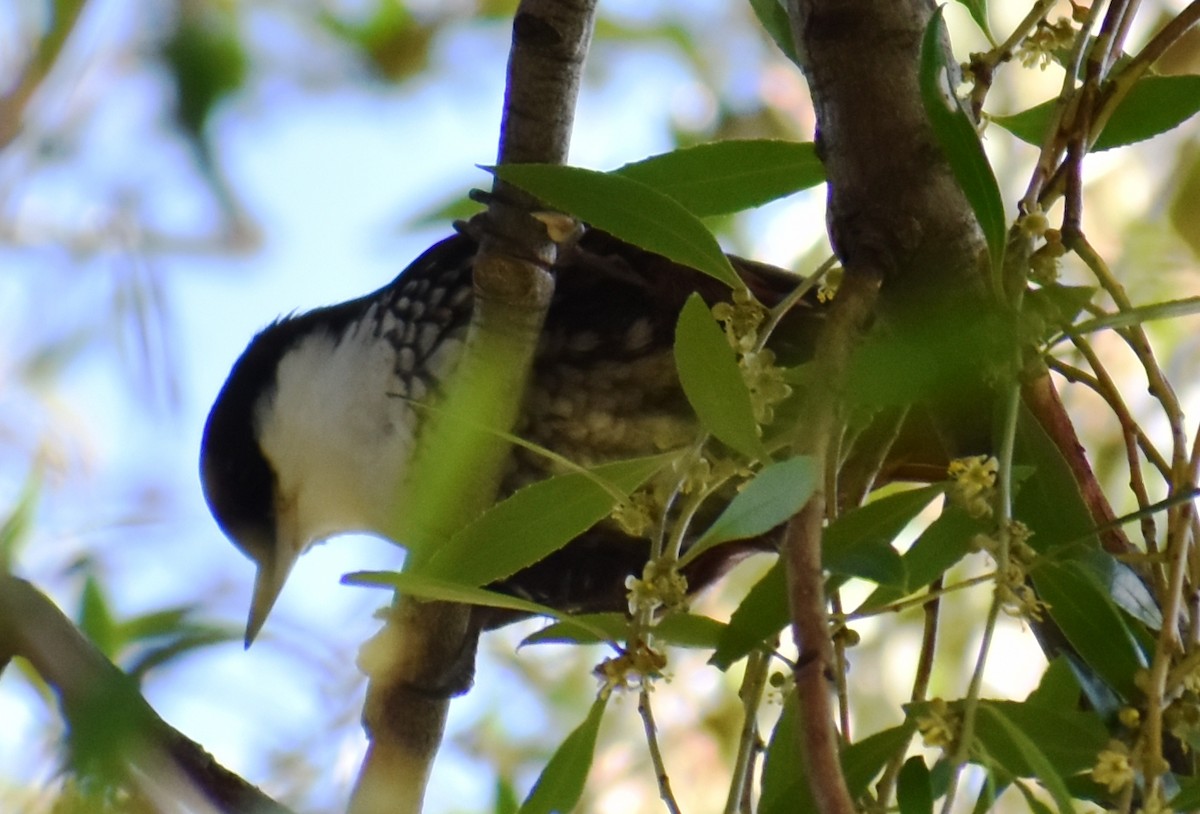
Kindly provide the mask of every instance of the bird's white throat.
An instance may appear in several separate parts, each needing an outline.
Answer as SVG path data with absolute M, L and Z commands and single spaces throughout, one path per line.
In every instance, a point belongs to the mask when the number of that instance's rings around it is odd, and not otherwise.
M 371 328 L 373 321 L 370 313 L 339 337 L 320 331 L 303 338 L 283 356 L 277 369 L 275 387 L 255 407 L 258 441 L 277 478 L 275 498 L 278 546 L 296 556 L 312 544 L 335 534 L 353 531 L 384 532 L 396 505 L 419 418 L 408 400 L 396 397 L 395 352 L 388 342 L 379 342 Z

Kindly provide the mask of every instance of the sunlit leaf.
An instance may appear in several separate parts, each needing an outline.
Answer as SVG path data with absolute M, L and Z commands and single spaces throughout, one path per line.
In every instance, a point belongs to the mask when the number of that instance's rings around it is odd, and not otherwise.
M 604 692 L 594 702 L 585 720 L 569 734 L 553 755 L 540 776 L 529 796 L 520 808 L 520 814 L 548 814 L 573 811 L 580 800 L 593 759 L 598 732 L 609 695 Z
M 712 525 L 682 558 L 681 563 L 687 563 L 704 551 L 726 541 L 755 537 L 771 530 L 799 511 L 812 495 L 819 482 L 820 474 L 813 458 L 805 456 L 799 456 L 788 460 L 767 465 L 738 493 Z
M 605 641 L 618 641 L 629 633 L 629 620 L 624 614 L 616 613 L 573 615 L 573 620 L 607 632 L 607 636 L 603 639 L 576 626 L 555 623 L 531 634 L 522 641 L 521 646 L 543 643 L 595 644 Z M 683 613 L 673 613 L 660 620 L 653 629 L 655 640 L 668 645 L 689 648 L 715 648 L 726 625 L 709 617 Z
M 0 572 L 7 573 L 11 571 L 21 546 L 28 537 L 34 512 L 41 493 L 41 472 L 35 467 L 26 478 L 19 495 L 0 526 Z
M 1006 219 L 1000 190 L 980 141 L 972 118 L 964 109 L 948 82 L 949 75 L 942 44 L 946 35 L 942 16 L 944 7 L 939 7 L 928 24 L 922 42 L 920 61 L 920 84 L 922 100 L 933 129 L 954 174 L 978 221 L 986 240 L 993 270 L 1000 268 L 1006 240 Z
M 1130 327 L 1152 321 L 1193 315 L 1200 312 L 1200 297 L 1192 297 L 1183 299 L 1147 305 L 1083 321 L 1070 327 L 1070 334 L 1081 335 L 1101 330 Z
M 784 54 L 799 67 L 803 67 L 798 58 L 785 5 L 781 0 L 748 0 L 758 20 Z
M 1101 151 L 1141 141 L 1172 129 L 1200 110 L 1200 76 L 1192 75 L 1146 76 L 1137 81 L 1106 123 L 1091 150 Z M 1057 100 L 1049 100 L 1012 116 L 994 116 L 991 120 L 1026 142 L 1041 146 Z
M 389 588 L 416 598 L 483 606 L 517 611 L 534 615 L 550 617 L 569 627 L 576 627 L 600 640 L 611 640 L 606 632 L 589 624 L 582 619 L 543 605 L 485 589 L 462 584 L 449 580 L 437 579 L 409 572 L 373 571 L 362 571 L 343 575 L 342 584 Z
M 454 535 L 418 568 L 419 572 L 433 578 L 450 579 L 462 584 L 483 585 L 505 578 L 553 553 L 608 515 L 618 502 L 620 495 L 628 495 L 669 462 L 670 456 L 657 455 L 601 465 L 592 470 L 592 477 L 579 471 L 558 475 L 524 487 L 494 506 Z M 610 484 L 608 489 L 597 482 L 597 478 Z
M 688 399 L 705 429 L 722 442 L 751 459 L 760 460 L 768 457 L 758 433 L 749 391 L 739 369 L 733 349 L 702 299 L 695 293 L 688 298 L 677 323 L 674 352 L 681 385 Z
M 991 40 L 991 35 L 987 13 L 987 0 L 958 0 L 959 3 L 966 7 L 972 18 L 976 23 L 984 34 Z
M 83 588 L 78 619 L 78 623 L 81 630 L 101 652 L 111 659 L 115 657 L 119 649 L 124 643 L 119 636 L 118 627 L 108 600 L 100 583 L 92 573 L 88 573 Z
M 732 213 L 759 206 L 823 182 L 826 174 L 812 144 L 779 140 L 759 139 L 719 141 L 680 149 L 619 167 L 614 173 L 643 183 L 673 198 L 698 217 Z
M 712 234 L 699 219 L 674 199 L 642 183 L 620 175 L 566 166 L 535 164 L 509 164 L 488 169 L 505 181 L 520 187 L 549 205 L 572 215 L 623 240 L 705 273 L 734 288 L 743 287 L 728 259 Z

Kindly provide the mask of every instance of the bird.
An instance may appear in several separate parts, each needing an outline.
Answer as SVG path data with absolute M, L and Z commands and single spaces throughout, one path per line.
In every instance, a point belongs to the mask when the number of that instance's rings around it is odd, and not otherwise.
M 480 215 L 428 249 L 386 286 L 359 298 L 278 319 L 256 334 L 233 366 L 212 407 L 202 435 L 200 470 L 205 499 L 221 531 L 258 567 L 245 636 L 246 647 L 257 637 L 297 558 L 312 545 L 347 531 L 383 534 L 427 414 L 418 407 L 435 401 L 462 352 L 473 305 L 472 269 L 481 236 Z M 554 267 L 556 282 L 515 433 L 584 466 L 647 454 L 694 441 L 698 425 L 678 382 L 672 350 L 677 319 L 690 293 L 697 292 L 710 304 L 730 299 L 730 288 L 706 275 L 592 228 L 560 252 Z M 489 587 L 570 612 L 599 612 L 625 608 L 627 576 L 642 572 L 650 543 L 603 521 L 542 561 Z M 743 282 L 767 305 L 779 302 L 801 282 L 798 275 L 761 263 L 730 257 Z M 803 360 L 811 351 L 821 312 L 811 296 L 775 332 L 790 361 Z M 551 473 L 547 459 L 515 447 L 499 491 L 502 496 Z M 692 590 L 712 582 L 745 552 L 722 546 L 695 560 L 684 573 Z M 477 627 L 488 629 L 507 623 L 520 614 L 477 608 Z

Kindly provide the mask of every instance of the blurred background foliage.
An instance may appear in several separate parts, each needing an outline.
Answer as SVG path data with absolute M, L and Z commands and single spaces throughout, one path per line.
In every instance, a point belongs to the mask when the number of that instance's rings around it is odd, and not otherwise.
M 335 585 L 346 569 L 395 565 L 397 552 L 377 540 L 346 540 L 306 558 L 259 646 L 245 654 L 238 644 L 251 571 L 206 516 L 194 472 L 200 427 L 223 375 L 254 330 L 282 312 L 347 298 L 384 283 L 467 209 L 465 190 L 487 181 L 472 165 L 493 161 L 511 16 L 516 4 L 507 0 L 0 0 L 0 563 L 48 591 L 109 657 L 139 680 L 155 709 L 233 769 L 301 811 L 339 810 L 365 744 L 356 722 L 364 685 L 352 662 L 380 596 Z M 577 122 L 574 163 L 605 169 L 680 145 L 731 137 L 812 138 L 813 117 L 804 82 L 739 1 L 616 0 L 602 4 Z M 526 790 L 557 743 L 582 717 L 594 690 L 595 648 L 513 647 L 537 622 L 486 637 L 476 689 L 456 703 L 430 795 L 429 811 L 503 810 Z M 1137 147 L 1089 157 L 1085 230 L 1139 303 L 1200 293 L 1200 137 L 1193 124 Z M 740 720 L 736 675 L 704 668 L 702 654 L 674 655 L 656 710 L 675 791 L 686 810 L 709 811 L 722 799 Z M 48 811 L 64 800 L 63 724 L 45 686 L 10 668 L 0 684 L 0 810 Z M 730 250 L 805 271 L 827 254 L 820 189 L 715 225 Z M 852 660 L 856 726 L 866 733 L 895 723 L 920 634 L 918 612 L 880 636 L 877 622 L 864 623 Z M 632 698 L 619 699 L 603 728 L 586 810 L 633 812 L 659 809 Z M 1121 512 L 1125 459 L 1113 418 L 1085 391 L 1069 387 L 1064 394 Z M 1152 325 L 1165 367 L 1196 416 L 1200 331 L 1193 318 Z M 1000 644 L 1010 655 L 988 674 L 989 694 L 1021 698 L 1045 664 L 1029 634 L 1014 622 L 1001 629 Z M 1015 113 L 1055 95 L 1061 73 L 1017 68 L 1005 71 L 989 101 L 989 113 Z M 984 139 L 1008 202 L 1019 197 L 1036 152 L 993 126 Z M 974 649 L 971 630 L 946 627 L 933 692 L 957 695 Z M 751 561 L 697 608 L 719 618 L 766 564 Z M 1200 73 L 1200 32 L 1194 31 L 1159 64 L 1167 72 Z M 962 6 L 947 11 L 959 58 L 985 45 Z M 1150 434 L 1163 432 L 1138 384 L 1127 395 Z M 945 618 L 987 601 L 982 592 L 948 598 Z M 998 3 L 992 29 L 1004 32 L 1025 10 Z M 1119 375 L 1135 361 L 1097 336 Z M 1161 0 L 1160 21 L 1182 4 Z

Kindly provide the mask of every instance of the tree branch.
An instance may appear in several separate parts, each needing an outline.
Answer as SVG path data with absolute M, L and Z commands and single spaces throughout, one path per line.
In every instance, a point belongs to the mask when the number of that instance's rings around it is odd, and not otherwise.
M 199 814 L 288 814 L 288 810 L 235 774 L 220 766 L 203 748 L 164 722 L 141 696 L 132 680 L 104 657 L 45 595 L 27 581 L 0 573 L 0 669 L 14 657 L 25 658 L 57 695 L 78 758 L 103 760 L 123 785 L 146 800 L 151 810 Z
M 509 448 L 499 435 L 514 426 L 554 284 L 550 271 L 557 258 L 557 243 L 544 224 L 529 215 L 541 206 L 525 193 L 496 182 L 473 269 L 474 307 L 462 361 L 445 386 L 444 409 L 431 420 L 419 439 L 405 504 L 421 516 L 401 521 L 434 546 L 493 503 Z M 352 813 L 419 812 L 430 768 L 439 745 L 451 696 L 469 687 L 479 632 L 469 606 L 399 597 L 382 633 L 364 650 L 364 668 L 371 678 L 363 720 L 371 742 L 351 803 Z M 583 63 L 591 37 L 595 0 L 523 0 L 516 13 L 498 158 L 500 163 L 565 162 Z

